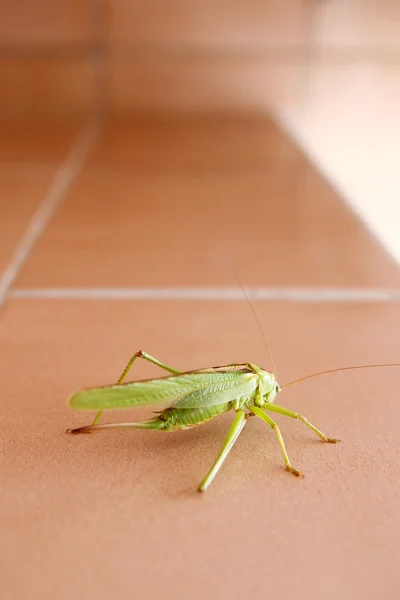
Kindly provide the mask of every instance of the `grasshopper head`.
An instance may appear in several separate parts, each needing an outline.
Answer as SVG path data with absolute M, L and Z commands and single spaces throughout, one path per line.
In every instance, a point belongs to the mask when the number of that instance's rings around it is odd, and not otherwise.
M 261 386 L 260 386 L 263 398 L 265 404 L 273 403 L 277 395 L 282 389 L 276 380 L 276 377 L 274 373 L 267 371 L 263 371 L 259 373 L 261 381 Z
M 264 403 L 273 403 L 277 395 L 281 390 L 281 386 L 277 383 L 275 374 L 269 371 L 267 371 L 257 368 L 257 372 L 259 377 L 259 390 L 261 394 Z M 256 368 L 252 365 L 255 370 Z
M 274 378 L 274 382 L 272 387 L 269 392 L 268 392 L 264 395 L 264 399 L 265 403 L 272 403 L 276 400 L 275 399 L 278 394 L 282 389 L 281 387 L 275 379 L 275 376 Z
M 275 374 L 272 372 L 264 370 L 260 368 L 253 364 L 250 364 L 253 370 L 258 376 L 258 402 L 260 406 L 269 403 L 273 403 L 277 395 L 283 388 L 277 383 Z

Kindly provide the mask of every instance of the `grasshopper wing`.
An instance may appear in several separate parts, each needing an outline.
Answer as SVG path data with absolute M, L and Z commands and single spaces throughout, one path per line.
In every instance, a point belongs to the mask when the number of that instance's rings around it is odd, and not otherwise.
M 180 375 L 110 386 L 87 389 L 73 394 L 69 399 L 69 404 L 73 409 L 90 410 L 101 410 L 162 405 L 166 407 L 173 406 L 177 408 L 196 408 L 226 403 L 246 395 L 253 393 L 257 386 L 257 375 L 244 366 L 240 369 L 231 367 L 210 369 L 185 373 Z

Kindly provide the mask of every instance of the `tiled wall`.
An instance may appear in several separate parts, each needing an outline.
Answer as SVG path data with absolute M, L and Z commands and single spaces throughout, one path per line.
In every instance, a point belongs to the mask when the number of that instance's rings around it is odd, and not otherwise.
M 347 65 L 363 53 L 400 49 L 399 23 L 400 5 L 395 1 L 378 2 L 369 0 L 221 0 L 217 2 L 209 0 L 90 0 L 17 0 L 2 4 L 0 26 L 0 110 L 7 113 L 85 111 L 106 103 L 112 111 L 131 110 L 260 110 L 273 106 L 288 108 L 306 103 L 314 62 L 338 61 Z
M 400 122 L 398 109 L 400 92 L 400 3 L 396 0 L 241 0 L 88 0 L 16 0 L 7 3 L 3 0 L 0 21 L 0 117 L 84 113 L 106 109 L 112 114 L 139 112 L 271 112 L 280 120 L 348 198 L 391 251 L 400 259 L 400 245 L 392 207 L 398 204 L 397 190 L 400 185 L 396 157 L 399 153 Z
M 298 0 L 261 2 L 257 0 L 243 1 L 204 2 L 176 0 L 138 1 L 108 0 L 36 0 L 32 3 L 18 0 L 3 7 L 0 25 L 0 109 L 8 113 L 76 111 L 89 110 L 105 103 L 114 111 L 126 110 L 261 109 L 270 101 L 292 96 L 300 81 L 301 66 L 296 59 L 297 52 L 302 53 L 306 45 L 309 25 L 309 10 L 307 4 Z
M 95 3 L 83 0 L 17 0 L 13 2 L 1 2 L 0 35 L 0 110 L 3 116 L 10 113 L 23 114 L 78 112 L 91 110 L 94 104 L 95 46 L 97 27 Z

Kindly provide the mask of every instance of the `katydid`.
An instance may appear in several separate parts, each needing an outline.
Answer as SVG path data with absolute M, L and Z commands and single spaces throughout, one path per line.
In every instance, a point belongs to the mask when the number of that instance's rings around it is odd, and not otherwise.
M 200 492 L 206 491 L 214 479 L 240 434 L 250 416 L 257 416 L 265 422 L 275 431 L 287 470 L 299 478 L 303 475 L 291 465 L 279 427 L 266 411 L 280 414 L 300 420 L 325 442 L 335 443 L 340 440 L 327 437 L 305 417 L 298 413 L 275 404 L 275 398 L 283 389 L 298 382 L 324 374 L 354 369 L 390 366 L 400 366 L 400 364 L 368 365 L 338 368 L 306 376 L 291 382 L 281 387 L 276 380 L 275 372 L 264 370 L 251 363 L 238 364 L 181 372 L 161 362 L 143 351 L 138 351 L 133 355 L 118 381 L 115 385 L 91 388 L 73 394 L 69 399 L 69 405 L 75 409 L 99 411 L 91 425 L 67 430 L 71 433 L 86 433 L 102 429 L 119 428 L 131 428 L 164 431 L 170 432 L 181 429 L 187 429 L 204 423 L 230 410 L 235 410 L 236 414 L 222 448 L 212 467 L 198 488 Z M 154 417 L 144 421 L 135 422 L 98 424 L 102 412 L 106 410 L 147 406 L 163 408 Z M 160 367 L 171 374 L 165 377 L 127 383 L 124 381 L 136 358 L 141 358 Z

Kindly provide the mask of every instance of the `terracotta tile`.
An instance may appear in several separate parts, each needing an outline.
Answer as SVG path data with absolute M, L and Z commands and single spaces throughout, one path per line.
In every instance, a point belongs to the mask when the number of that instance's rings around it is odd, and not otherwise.
M 399 284 L 399 272 L 329 187 L 306 163 L 297 165 L 289 164 L 253 173 L 240 172 L 214 173 L 128 174 L 124 172 L 88 170 L 81 175 L 45 233 L 17 282 L 17 287 L 98 286 L 168 286 L 236 285 L 236 281 L 230 266 L 232 262 L 242 283 L 254 285 L 309 285 L 390 286 Z
M 85 58 L 42 58 L 2 57 L 0 61 L 0 110 L 9 114 L 26 114 L 31 115 L 53 113 L 72 113 L 88 111 L 93 108 L 93 70 L 89 60 Z
M 83 0 L 37 0 L 31 3 L 18 0 L 11 3 L 2 3 L 2 17 L 0 21 L 0 45 L 13 45 L 75 43 L 89 40 L 93 35 L 91 3 Z
M 394 599 L 400 583 L 398 568 L 399 480 L 397 476 L 399 404 L 397 394 L 400 371 L 392 369 L 347 373 L 305 383 L 282 392 L 281 403 L 302 412 L 328 433 L 343 439 L 337 447 L 320 443 L 300 422 L 278 419 L 293 464 L 305 472 L 306 478 L 299 481 L 284 471 L 275 435 L 260 420 L 252 418 L 210 490 L 201 497 L 194 490 L 218 453 L 232 418 L 229 414 L 197 429 L 169 435 L 119 430 L 91 436 L 73 437 L 65 435 L 65 428 L 87 422 L 92 415 L 74 414 L 65 405 L 66 396 L 77 387 L 114 381 L 132 352 L 142 347 L 179 369 L 250 360 L 265 366 L 269 363 L 256 327 L 246 303 L 68 302 L 16 301 L 9 303 L 0 325 L 3 459 L 1 494 L 3 593 L 7 598 L 39 597 L 66 600 L 78 597 L 137 599 L 152 597 L 180 598 L 279 597 L 304 599 L 318 596 L 322 588 L 328 600 L 341 596 L 373 600 L 380 594 Z M 398 359 L 398 305 L 279 305 L 256 303 L 260 319 L 268 333 L 282 381 L 336 365 Z M 258 567 L 243 572 L 243 557 L 256 557 Z M 134 378 L 160 372 L 139 364 Z M 122 413 L 108 417 L 121 420 Z
M 44 119 L 39 120 L 25 119 L 5 119 L 0 117 L 0 162 L 21 162 L 34 164 L 47 163 L 60 163 L 64 158 L 74 142 L 84 123 L 82 118 Z
M 28 222 L 41 202 L 50 184 L 55 168 L 26 166 L 21 167 L 0 164 L 0 186 L 2 201 L 0 201 L 0 275 L 10 259 L 16 245 L 19 241 L 25 229 Z
M 154 116 L 147 118 L 128 119 L 117 117 L 108 122 L 101 139 L 87 163 L 91 167 L 110 168 L 132 172 L 173 172 L 184 173 L 254 171 L 271 167 L 276 164 L 286 164 L 291 160 L 298 164 L 302 159 L 297 149 L 273 122 L 264 117 L 236 116 L 225 116 L 221 115 L 209 116 L 192 115 L 186 118 L 182 116 Z
M 348 0 L 344 2 L 317 2 L 312 5 L 313 16 L 312 37 L 313 41 L 322 46 L 354 49 L 369 48 L 378 54 L 383 50 L 394 49 L 398 50 L 400 46 L 400 4 L 391 0 Z
M 193 1 L 173 0 L 160 0 L 150 3 L 144 0 L 132 3 L 127 0 L 110 0 L 109 7 L 111 22 L 111 42 L 117 44 L 122 43 L 194 44 L 208 46 L 212 45 L 289 46 L 297 46 L 304 43 L 308 33 L 308 9 L 301 0 L 291 0 L 284 2 L 274 0 L 264 3 L 257 0 L 223 0 L 217 3 L 207 0 L 201 3 Z
M 110 106 L 112 111 L 176 112 L 195 111 L 207 112 L 220 111 L 254 111 L 259 112 L 278 105 L 283 108 L 297 105 L 299 97 L 304 98 L 304 90 L 307 83 L 306 65 L 300 62 L 272 61 L 262 58 L 249 57 L 207 56 L 178 56 L 174 54 L 163 53 L 153 56 L 141 57 L 119 53 L 111 54 L 109 69 L 109 84 Z

